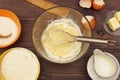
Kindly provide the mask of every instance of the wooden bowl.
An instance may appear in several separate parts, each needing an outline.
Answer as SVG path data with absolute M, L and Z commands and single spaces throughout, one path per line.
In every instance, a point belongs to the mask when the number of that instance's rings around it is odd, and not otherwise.
M 1 56 L 0 54 L 0 70 L 1 68 L 1 64 L 4 57 L 9 51 L 4 52 Z M 0 80 L 4 80 L 4 78 L 1 72 L 1 69 L 0 71 Z
M 8 17 L 14 21 L 16 23 L 18 30 L 16 37 L 8 44 L 4 45 L 0 45 L 0 48 L 4 48 L 9 46 L 16 42 L 18 39 L 21 33 L 21 26 L 20 21 L 16 15 L 12 12 L 8 10 L 2 9 L 0 9 L 0 16 L 7 17 Z

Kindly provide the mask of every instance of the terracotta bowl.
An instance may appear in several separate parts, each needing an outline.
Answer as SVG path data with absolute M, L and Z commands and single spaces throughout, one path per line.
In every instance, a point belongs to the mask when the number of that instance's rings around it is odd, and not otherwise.
M 8 10 L 2 9 L 0 9 L 0 16 L 9 17 L 10 18 L 16 23 L 18 30 L 16 37 L 8 44 L 4 45 L 0 45 L 0 48 L 4 48 L 9 46 L 16 42 L 18 39 L 21 33 L 21 26 L 20 21 L 16 15 L 12 12 Z

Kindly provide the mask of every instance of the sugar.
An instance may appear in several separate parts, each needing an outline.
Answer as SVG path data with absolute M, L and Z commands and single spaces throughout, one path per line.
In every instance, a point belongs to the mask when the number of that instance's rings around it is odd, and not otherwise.
M 10 18 L 8 17 L 0 16 L 0 34 L 5 35 L 11 34 L 12 32 L 12 35 L 8 38 L 0 38 L 0 45 L 7 45 L 8 44 L 16 37 L 18 30 L 16 23 Z

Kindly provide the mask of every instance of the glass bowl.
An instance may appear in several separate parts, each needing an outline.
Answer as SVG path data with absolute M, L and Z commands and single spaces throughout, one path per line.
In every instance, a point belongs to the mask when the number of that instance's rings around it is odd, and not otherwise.
M 69 60 L 63 61 L 57 61 L 50 58 L 47 54 L 47 53 L 44 48 L 42 44 L 41 37 L 43 33 L 44 30 L 50 22 L 51 20 L 55 20 L 59 18 L 64 18 L 62 17 L 67 18 L 69 18 L 75 21 L 81 30 L 82 34 L 82 36 L 87 37 L 91 37 L 91 30 L 90 25 L 86 18 L 82 15 L 83 14 L 79 12 L 74 9 L 66 7 L 55 7 L 50 9 L 49 9 L 44 12 L 39 16 L 34 25 L 33 30 L 32 36 L 34 45 L 39 55 L 45 59 L 51 62 L 63 64 L 72 62 L 82 57 L 87 51 L 89 47 L 89 43 L 82 43 L 81 50 L 77 56 Z M 81 22 L 82 17 L 83 18 L 85 18 L 87 22 L 88 25 L 86 30 L 86 28 L 83 28 L 83 26 Z
M 112 31 L 107 23 L 109 19 L 113 17 L 116 11 L 117 13 L 117 10 L 116 10 L 112 10 L 114 11 L 111 11 L 107 13 L 103 22 L 103 24 L 105 31 L 109 34 L 113 36 L 120 36 L 120 29 L 116 30 L 117 31 Z

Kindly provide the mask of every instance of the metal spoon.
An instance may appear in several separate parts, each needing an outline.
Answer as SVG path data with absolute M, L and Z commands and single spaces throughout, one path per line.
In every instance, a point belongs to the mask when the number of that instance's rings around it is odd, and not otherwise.
M 7 35 L 4 35 L 0 34 L 0 38 L 7 38 L 11 36 L 13 34 L 11 33 Z

